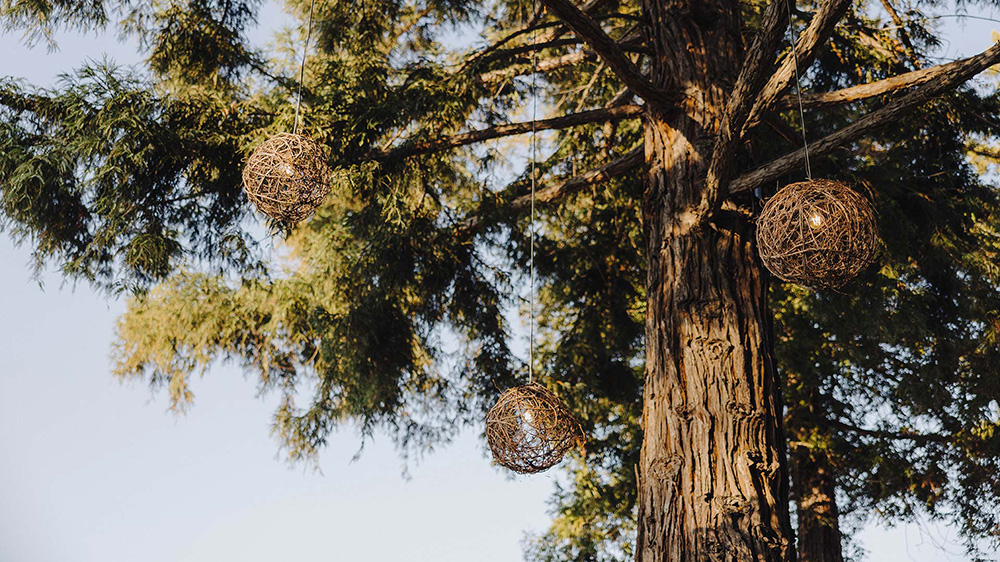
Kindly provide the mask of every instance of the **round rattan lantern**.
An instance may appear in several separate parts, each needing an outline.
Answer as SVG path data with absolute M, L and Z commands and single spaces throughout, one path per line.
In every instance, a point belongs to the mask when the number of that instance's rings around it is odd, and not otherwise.
M 298 222 L 312 215 L 330 191 L 329 171 L 323 149 L 310 138 L 302 135 L 286 133 L 279 133 L 258 146 L 247 161 L 243 171 L 243 189 L 259 211 L 273 219 L 284 222 Z
M 557 464 L 569 450 L 583 439 L 579 424 L 574 416 L 557 396 L 540 384 L 530 384 L 512 388 L 504 392 L 488 413 L 486 421 L 487 440 L 495 462 L 513 471 L 525 474 L 541 472 Z
M 766 204 L 756 224 L 756 233 L 759 252 L 764 264 L 771 273 L 786 281 L 817 288 L 838 288 L 851 280 L 875 260 L 881 247 L 874 210 L 869 201 L 842 182 L 822 179 L 790 184 L 777 192 Z

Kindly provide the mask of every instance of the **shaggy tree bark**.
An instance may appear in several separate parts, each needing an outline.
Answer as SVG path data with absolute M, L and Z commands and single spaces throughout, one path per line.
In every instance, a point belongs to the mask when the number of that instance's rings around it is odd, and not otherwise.
M 682 88 L 688 95 L 682 111 L 666 113 L 651 108 L 645 120 L 645 147 L 648 170 L 644 207 L 644 226 L 648 261 L 645 381 L 638 520 L 637 559 L 642 562 L 733 561 L 783 561 L 792 558 L 780 392 L 773 362 L 765 279 L 756 256 L 749 216 L 727 205 L 710 225 L 701 211 L 709 162 L 730 89 L 740 71 L 739 7 L 736 1 L 684 2 L 673 0 L 646 0 L 644 7 L 651 23 L 654 84 L 666 90 Z

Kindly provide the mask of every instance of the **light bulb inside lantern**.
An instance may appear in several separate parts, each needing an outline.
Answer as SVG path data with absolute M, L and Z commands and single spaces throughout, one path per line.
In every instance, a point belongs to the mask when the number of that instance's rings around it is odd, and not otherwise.
M 285 164 L 282 169 L 283 172 L 286 176 L 291 177 L 295 175 L 295 170 L 293 166 L 289 164 Z
M 811 228 L 816 229 L 821 228 L 824 222 L 824 218 L 822 214 L 818 213 L 813 213 L 808 219 L 808 223 Z
M 533 415 L 531 411 L 529 410 L 524 410 L 522 413 L 522 417 L 525 423 L 529 425 L 533 423 Z

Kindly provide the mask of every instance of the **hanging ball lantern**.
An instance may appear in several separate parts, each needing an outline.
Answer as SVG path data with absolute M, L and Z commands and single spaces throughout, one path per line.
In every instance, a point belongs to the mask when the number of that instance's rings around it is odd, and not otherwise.
M 788 185 L 780 190 L 766 204 L 756 224 L 756 233 L 759 252 L 763 263 L 772 274 L 786 281 L 817 288 L 837 288 L 852 280 L 860 272 L 874 262 L 881 247 L 874 210 L 869 201 L 842 182 L 823 179 L 817 179 Z
M 516 472 L 527 474 L 541 472 L 557 464 L 574 445 L 582 442 L 583 438 L 577 420 L 559 398 L 539 383 L 511 388 L 504 392 L 487 414 L 486 425 L 487 441 L 496 463 Z
M 312 215 L 330 191 L 329 170 L 322 147 L 308 137 L 299 134 L 279 133 L 258 146 L 247 161 L 243 171 L 243 185 L 245 192 L 260 212 L 273 219 L 284 222 L 298 222 Z

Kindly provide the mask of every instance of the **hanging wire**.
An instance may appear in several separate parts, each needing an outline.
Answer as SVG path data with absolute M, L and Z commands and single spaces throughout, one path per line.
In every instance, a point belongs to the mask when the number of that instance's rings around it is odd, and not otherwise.
M 532 108 L 530 141 L 531 145 L 530 156 L 530 187 L 531 191 L 530 198 L 529 240 L 529 268 L 530 276 L 529 299 L 529 384 L 534 383 L 534 313 L 535 271 L 534 267 L 535 243 L 535 205 L 537 149 L 536 134 L 537 100 L 537 76 L 538 72 L 537 63 L 537 25 L 532 30 L 532 79 L 531 88 Z M 533 12 L 537 14 L 537 2 L 533 2 Z
M 802 132 L 805 172 L 808 180 L 812 180 L 811 170 L 804 113 L 801 94 L 801 83 L 796 50 L 796 46 L 792 31 L 792 22 L 793 0 L 787 0 L 788 14 L 788 24 L 787 33 L 791 46 L 791 52 L 795 74 L 796 88 L 796 95 L 800 117 L 800 121 Z
M 313 23 L 313 19 L 315 0 L 311 0 L 307 29 L 307 31 L 300 70 L 296 100 L 294 124 L 293 125 L 293 134 L 297 133 L 299 122 L 302 86 L 304 79 L 304 73 Z

